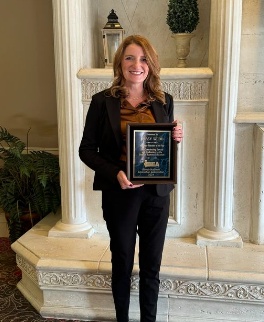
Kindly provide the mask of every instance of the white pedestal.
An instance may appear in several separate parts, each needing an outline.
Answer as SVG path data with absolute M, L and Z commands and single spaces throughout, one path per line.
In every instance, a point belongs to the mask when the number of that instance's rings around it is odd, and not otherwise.
M 160 278 L 161 279 L 157 321 L 161 322 L 228 321 L 251 322 L 264 321 L 264 246 L 245 244 L 244 248 L 208 247 L 196 245 L 194 239 L 188 238 L 176 239 L 166 239 L 163 257 Z M 18 285 L 19 289 L 40 314 L 46 317 L 100 321 L 115 321 L 114 305 L 111 293 L 111 256 L 108 236 L 103 234 L 94 234 L 91 239 L 69 238 L 51 238 L 47 236 L 49 230 L 58 220 L 57 216 L 49 215 L 12 245 L 13 250 L 17 253 L 17 263 L 22 271 L 22 279 Z M 137 253 L 131 281 L 131 294 L 130 317 L 131 321 L 139 321 L 138 289 L 139 285 L 138 270 Z

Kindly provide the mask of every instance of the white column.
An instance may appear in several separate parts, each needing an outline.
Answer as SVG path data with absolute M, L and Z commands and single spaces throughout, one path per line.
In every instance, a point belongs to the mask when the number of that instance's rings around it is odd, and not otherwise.
M 252 209 L 252 216 L 251 237 L 251 241 L 256 244 L 264 244 L 264 191 L 264 126 L 255 124 L 254 127 L 254 134 L 253 157 L 254 158 L 253 165 L 253 178 Z
M 197 243 L 201 245 L 218 245 L 242 247 L 242 241 L 238 233 L 233 227 L 233 191 L 235 126 L 234 119 L 236 115 L 239 73 L 240 44 L 241 34 L 242 8 L 242 0 L 212 0 L 211 5 L 210 39 L 209 50 L 209 66 L 212 70 L 214 74 L 211 89 L 209 104 L 208 119 L 207 142 L 206 185 L 204 217 L 204 227 L 197 233 Z
M 93 233 L 93 228 L 87 221 L 87 208 L 85 204 L 84 185 L 84 167 L 79 158 L 78 150 L 81 139 L 83 126 L 83 119 L 81 95 L 81 87 L 76 75 L 83 63 L 83 58 L 82 51 L 83 47 L 82 34 L 83 29 L 82 26 L 83 21 L 82 14 L 85 4 L 84 0 L 53 0 L 55 61 L 57 101 L 58 126 L 59 134 L 59 149 L 61 176 L 62 210 L 62 220 L 57 223 L 49 232 L 49 236 L 72 237 L 81 237 L 85 238 L 90 237 Z

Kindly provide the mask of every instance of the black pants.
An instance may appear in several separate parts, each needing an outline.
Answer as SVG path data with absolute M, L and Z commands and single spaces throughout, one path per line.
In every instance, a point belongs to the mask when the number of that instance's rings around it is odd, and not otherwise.
M 163 248 L 169 212 L 169 195 L 164 197 L 157 196 L 155 186 L 151 185 L 145 185 L 140 188 L 114 191 L 103 191 L 103 200 L 102 205 L 104 218 L 106 222 L 110 237 L 110 247 L 112 254 L 112 291 L 115 305 L 117 322 L 126 322 L 130 320 L 128 316 L 130 297 L 130 279 L 133 267 L 136 238 L 137 232 L 139 236 L 139 257 L 140 279 L 139 296 L 140 302 L 141 322 L 152 322 L 156 321 L 157 304 L 159 288 L 159 274 Z

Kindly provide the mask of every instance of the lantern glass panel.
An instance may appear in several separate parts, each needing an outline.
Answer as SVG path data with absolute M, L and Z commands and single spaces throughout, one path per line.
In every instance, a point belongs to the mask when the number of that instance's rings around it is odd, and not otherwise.
M 106 34 L 107 40 L 108 53 L 109 59 L 109 63 L 113 64 L 113 59 L 114 55 L 120 44 L 120 33 L 112 33 L 110 34 Z

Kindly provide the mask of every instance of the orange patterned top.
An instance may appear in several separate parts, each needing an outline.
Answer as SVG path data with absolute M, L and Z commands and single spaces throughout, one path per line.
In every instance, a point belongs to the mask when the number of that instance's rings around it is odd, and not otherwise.
M 150 108 L 151 106 L 149 99 L 147 99 L 140 103 L 135 107 L 134 107 L 125 99 L 121 99 L 121 108 L 120 112 L 121 116 L 121 123 L 122 145 L 122 150 L 120 158 L 120 160 L 125 161 L 126 161 L 126 124 L 129 123 L 154 123 L 156 122 L 152 112 Z

